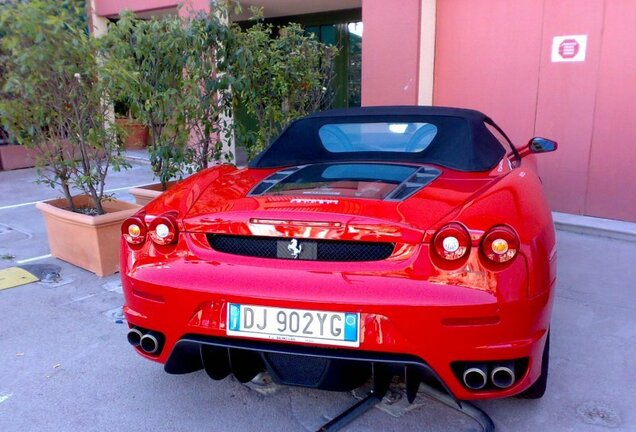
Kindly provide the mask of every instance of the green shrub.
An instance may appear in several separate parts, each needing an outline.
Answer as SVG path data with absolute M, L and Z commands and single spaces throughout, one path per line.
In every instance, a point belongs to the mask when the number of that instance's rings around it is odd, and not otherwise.
M 9 131 L 21 143 L 34 150 L 37 155 L 37 165 L 40 181 L 60 190 L 64 195 L 69 209 L 76 210 L 72 200 L 72 187 L 76 188 L 91 196 L 98 214 L 103 214 L 104 185 L 109 168 L 118 169 L 126 166 L 125 160 L 120 156 L 115 127 L 108 122 L 113 98 L 111 82 L 122 70 L 118 67 L 104 68 L 98 58 L 97 41 L 89 37 L 86 27 L 84 3 L 70 0 L 55 2 L 43 0 L 5 4 L 0 11 L 0 26 L 6 34 L 0 39 L 0 48 L 3 52 L 4 83 L 0 91 L 0 117 Z

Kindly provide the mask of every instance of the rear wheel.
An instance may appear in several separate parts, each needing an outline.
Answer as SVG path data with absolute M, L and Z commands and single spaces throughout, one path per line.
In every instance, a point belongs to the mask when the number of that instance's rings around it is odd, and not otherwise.
M 541 374 L 540 376 L 534 384 L 526 390 L 518 395 L 517 396 L 518 398 L 527 399 L 539 399 L 544 395 L 547 385 L 549 362 L 550 340 L 550 331 L 548 333 L 542 357 Z

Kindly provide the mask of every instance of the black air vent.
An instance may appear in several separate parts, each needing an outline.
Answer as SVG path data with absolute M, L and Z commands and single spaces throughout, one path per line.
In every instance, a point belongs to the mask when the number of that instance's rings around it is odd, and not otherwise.
M 385 198 L 386 200 L 397 201 L 401 201 L 407 198 L 429 184 L 438 177 L 442 173 L 438 169 L 427 167 L 422 167 L 416 172 L 403 182 L 392 192 Z
M 247 236 L 221 235 L 209 234 L 207 236 L 210 246 L 217 251 L 231 254 L 264 258 L 291 259 L 321 261 L 343 262 L 362 261 L 377 261 L 386 259 L 391 255 L 394 249 L 394 243 L 327 240 L 297 239 Z
M 248 196 L 256 196 L 265 194 L 267 191 L 300 169 L 305 166 L 298 166 L 296 167 L 291 167 L 277 172 L 271 175 L 265 179 L 255 187 L 248 193 Z

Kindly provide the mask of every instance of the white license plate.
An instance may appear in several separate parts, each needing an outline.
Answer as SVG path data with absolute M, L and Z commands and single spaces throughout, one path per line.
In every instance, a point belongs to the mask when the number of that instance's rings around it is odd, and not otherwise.
M 355 347 L 359 347 L 359 329 L 360 313 L 331 312 L 281 308 L 229 303 L 228 307 L 227 320 L 227 335 L 248 336 L 257 338 L 309 343 Z

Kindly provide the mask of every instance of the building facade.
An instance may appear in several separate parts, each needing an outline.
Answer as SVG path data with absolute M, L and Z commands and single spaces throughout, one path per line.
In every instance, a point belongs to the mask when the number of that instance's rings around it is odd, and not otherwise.
M 435 105 L 474 108 L 487 113 L 506 131 L 518 147 L 534 136 L 543 136 L 559 141 L 559 151 L 537 158 L 541 174 L 552 210 L 636 222 L 636 108 L 636 49 L 636 33 L 631 27 L 636 21 L 636 2 L 629 0 L 422 0 L 317 0 L 310 2 L 291 0 L 246 0 L 245 5 L 263 6 L 266 17 L 280 20 L 293 17 L 319 36 L 331 37 L 331 26 L 350 31 L 361 37 L 361 58 L 357 69 L 351 59 L 346 59 L 339 78 L 347 90 L 342 97 L 343 105 Z M 172 13 L 186 14 L 191 10 L 208 8 L 208 0 L 190 0 L 177 12 L 178 0 L 92 0 L 92 24 L 97 32 L 104 31 L 107 20 L 115 17 L 124 9 L 131 9 L 142 17 Z M 349 92 L 357 87 L 361 89 L 357 98 Z

